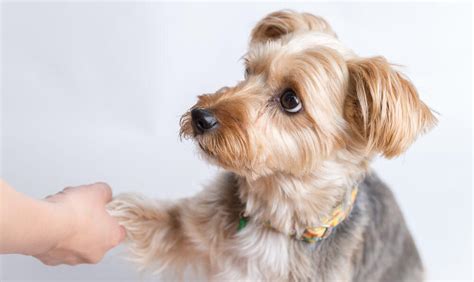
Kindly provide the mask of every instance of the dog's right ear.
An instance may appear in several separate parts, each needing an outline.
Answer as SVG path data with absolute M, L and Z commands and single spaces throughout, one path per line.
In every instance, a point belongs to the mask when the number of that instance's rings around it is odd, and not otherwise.
M 397 156 L 404 152 L 414 141 L 418 136 L 433 127 L 436 123 L 436 118 L 428 107 L 421 101 L 413 84 L 401 73 L 396 70 L 382 57 L 365 58 L 353 59 L 347 62 L 349 74 L 349 92 L 345 102 L 345 117 L 356 134 L 355 137 L 364 143 L 368 152 L 382 153 L 385 157 L 389 158 Z
M 299 13 L 288 10 L 284 10 L 275 12 L 268 15 L 259 22 L 251 32 L 251 37 L 250 44 L 259 43 L 275 40 L 287 34 L 296 32 L 313 31 L 322 32 L 337 37 L 335 33 L 327 22 L 323 18 L 307 13 Z

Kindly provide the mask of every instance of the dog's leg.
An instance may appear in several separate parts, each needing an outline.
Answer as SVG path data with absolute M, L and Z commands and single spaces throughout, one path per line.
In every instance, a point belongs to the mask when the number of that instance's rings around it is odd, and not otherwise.
M 132 255 L 131 259 L 137 262 L 141 268 L 147 268 L 153 266 L 154 271 L 158 265 L 160 271 L 166 267 L 175 270 L 174 272 L 179 273 L 188 265 L 198 261 L 203 262 L 206 266 L 205 258 L 197 249 L 191 238 L 190 234 L 186 230 L 186 220 L 183 214 L 183 205 L 189 205 L 192 199 L 174 203 L 151 200 L 135 194 L 121 194 L 109 203 L 107 207 L 111 215 L 117 218 L 120 224 L 124 226 L 127 232 L 127 238 Z

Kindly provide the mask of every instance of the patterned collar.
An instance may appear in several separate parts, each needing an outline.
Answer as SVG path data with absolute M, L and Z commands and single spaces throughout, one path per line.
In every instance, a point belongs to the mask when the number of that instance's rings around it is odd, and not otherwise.
M 302 235 L 298 237 L 295 231 L 288 235 L 294 239 L 303 241 L 307 243 L 314 243 L 326 238 L 330 235 L 334 227 L 335 227 L 348 217 L 351 211 L 358 193 L 358 186 L 353 186 L 351 193 L 351 197 L 346 202 L 342 202 L 336 206 L 329 217 L 322 221 L 323 223 L 319 226 L 307 226 L 304 231 Z M 239 219 L 238 231 L 242 230 L 247 224 L 249 220 L 249 216 L 242 213 Z M 268 220 L 263 224 L 267 227 L 275 229 Z

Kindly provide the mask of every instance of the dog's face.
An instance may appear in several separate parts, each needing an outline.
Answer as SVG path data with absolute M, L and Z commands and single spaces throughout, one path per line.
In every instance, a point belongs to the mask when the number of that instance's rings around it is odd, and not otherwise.
M 190 111 L 183 115 L 181 122 L 181 136 L 193 137 L 207 158 L 213 162 L 238 174 L 254 177 L 271 174 L 277 172 L 300 176 L 312 171 L 324 161 L 340 152 L 348 152 L 363 159 L 379 152 L 390 158 L 404 152 L 419 134 L 434 124 L 435 119 L 428 108 L 419 99 L 414 87 L 399 73 L 394 70 L 384 59 L 379 57 L 366 59 L 358 58 L 350 49 L 344 48 L 325 20 L 311 15 L 284 11 L 271 14 L 258 23 L 252 32 L 249 50 L 245 57 L 246 67 L 245 79 L 233 87 L 225 87 L 212 94 L 201 95 Z

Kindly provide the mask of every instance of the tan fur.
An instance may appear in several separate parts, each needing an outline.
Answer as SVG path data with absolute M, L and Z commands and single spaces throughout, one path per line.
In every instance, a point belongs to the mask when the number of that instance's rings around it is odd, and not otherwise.
M 335 37 L 337 36 L 330 26 L 323 18 L 307 13 L 299 13 L 289 10 L 280 11 L 274 12 L 268 15 L 258 23 L 251 33 L 251 44 L 256 43 L 262 43 L 268 41 L 277 39 L 284 35 L 296 32 L 301 32 L 316 31 L 326 33 Z
M 400 155 L 409 147 L 419 134 L 431 128 L 436 123 L 436 119 L 428 108 L 419 98 L 416 90 L 412 83 L 400 73 L 394 70 L 388 62 L 382 57 L 355 59 L 348 62 L 348 66 L 350 74 L 350 89 L 347 101 L 347 112 L 355 133 L 360 133 L 367 144 L 367 151 L 376 150 L 383 153 L 385 157 L 392 157 Z
M 193 108 L 205 108 L 217 117 L 219 128 L 203 135 L 194 135 L 190 111 L 182 116 L 180 135 L 184 138 L 193 138 L 207 160 L 232 172 L 235 177 L 223 176 L 197 196 L 174 203 L 152 201 L 133 195 L 120 195 L 109 206 L 111 212 L 126 227 L 133 256 L 139 265 L 156 269 L 174 269 L 178 272 L 193 264 L 211 279 L 234 279 L 297 280 L 316 275 L 311 258 L 301 243 L 287 236 L 291 231 L 301 235 L 306 225 L 317 226 L 365 175 L 371 160 L 378 152 L 389 158 L 403 153 L 419 134 L 432 127 L 436 121 L 430 110 L 419 98 L 414 86 L 382 58 L 360 58 L 338 40 L 327 22 L 316 16 L 288 11 L 271 13 L 252 30 L 249 50 L 245 57 L 247 72 L 245 80 L 232 87 L 225 87 L 213 94 L 201 95 Z M 324 273 L 325 280 L 341 279 L 347 280 L 351 272 L 350 260 L 353 249 L 348 248 L 341 256 L 339 266 Z M 288 88 L 294 89 L 303 104 L 303 110 L 296 114 L 288 114 L 280 107 L 279 96 Z M 242 211 L 251 216 L 250 224 L 242 231 L 236 232 L 239 216 Z M 362 242 L 362 234 L 353 234 L 354 238 Z M 274 228 L 262 225 L 269 220 Z

